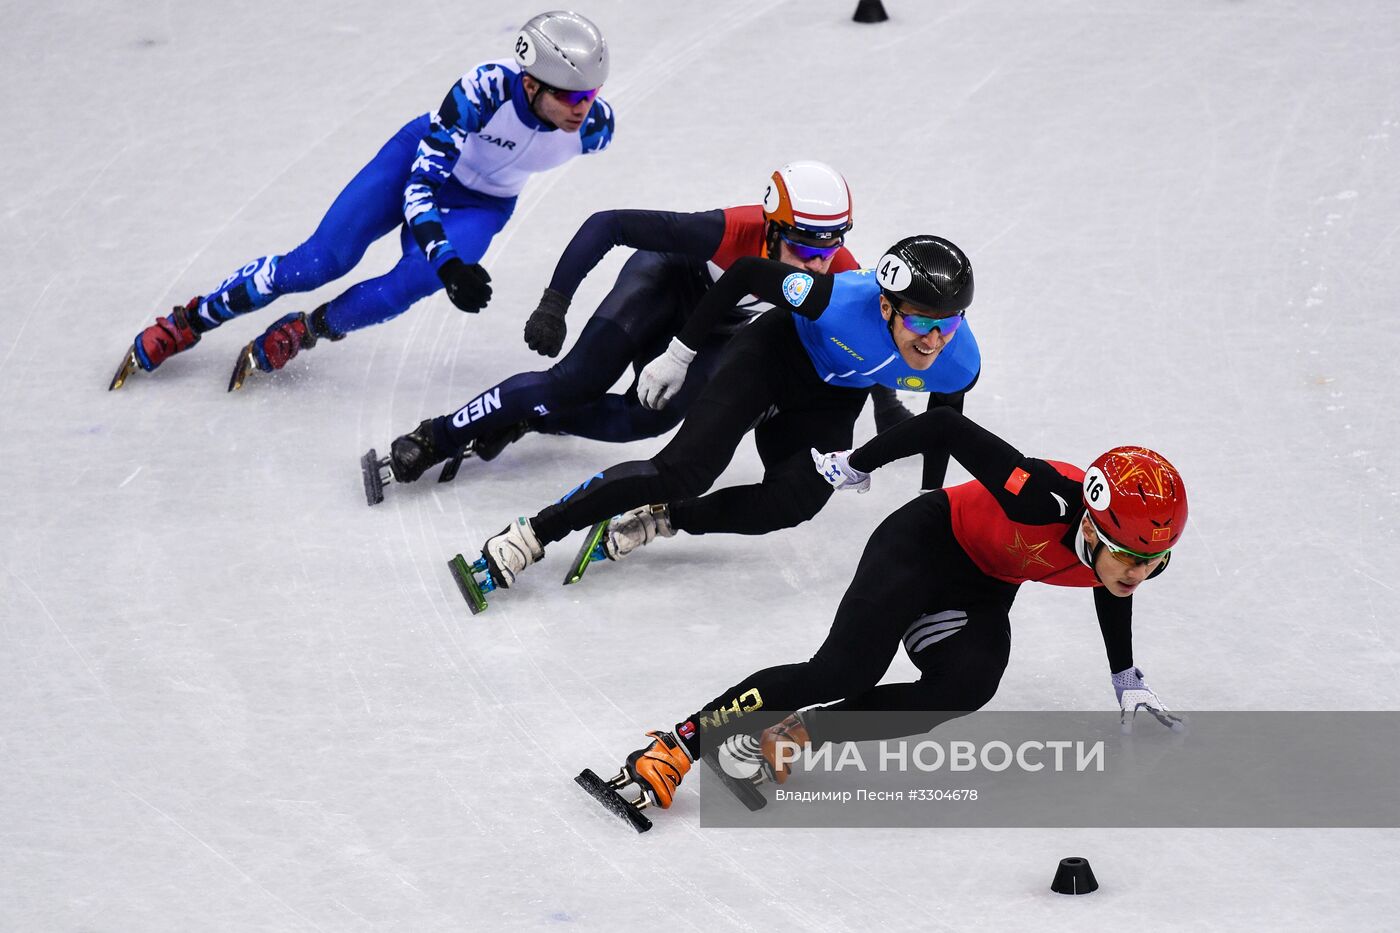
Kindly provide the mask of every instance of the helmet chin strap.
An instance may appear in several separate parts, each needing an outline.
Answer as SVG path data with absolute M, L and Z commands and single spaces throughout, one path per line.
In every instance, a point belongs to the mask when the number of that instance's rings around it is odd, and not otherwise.
M 536 84 L 536 90 L 533 95 L 527 97 L 531 114 L 542 123 L 546 126 L 552 129 L 558 129 L 557 125 L 548 119 L 540 113 L 536 105 L 538 99 L 545 89 L 545 85 L 537 79 L 533 79 Z
M 1102 584 L 1107 585 L 1097 570 L 1097 558 L 1103 547 L 1101 540 L 1091 547 L 1085 534 L 1082 518 L 1077 527 L 1075 539 L 1075 552 L 1080 561 L 1092 571 L 1096 579 Z

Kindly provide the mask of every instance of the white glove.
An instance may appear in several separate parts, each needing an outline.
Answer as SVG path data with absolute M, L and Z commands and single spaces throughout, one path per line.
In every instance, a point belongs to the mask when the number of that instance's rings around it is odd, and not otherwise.
M 816 469 L 831 486 L 838 491 L 853 489 L 859 493 L 865 493 L 869 491 L 871 483 L 870 474 L 851 467 L 848 461 L 851 451 L 839 451 L 823 454 L 812 448 L 811 454 Z
M 1120 706 L 1120 722 L 1124 732 L 1130 732 L 1138 709 L 1145 709 L 1164 725 L 1176 731 L 1184 729 L 1183 720 L 1170 712 L 1144 680 L 1141 668 L 1133 667 L 1112 674 L 1112 680 Z
M 639 399 L 646 408 L 657 410 L 664 408 L 669 401 L 680 389 L 696 353 L 677 338 L 672 338 L 666 351 L 648 364 L 641 372 L 637 387 Z

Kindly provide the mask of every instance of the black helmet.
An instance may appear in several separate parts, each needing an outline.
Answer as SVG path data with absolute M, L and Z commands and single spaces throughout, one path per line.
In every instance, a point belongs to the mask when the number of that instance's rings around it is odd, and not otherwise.
M 972 302 L 974 287 L 973 273 L 969 260 L 960 248 L 948 240 L 934 235 L 917 235 L 900 240 L 883 255 L 874 269 L 882 291 L 897 307 L 907 301 L 942 315 L 951 315 L 965 310 Z

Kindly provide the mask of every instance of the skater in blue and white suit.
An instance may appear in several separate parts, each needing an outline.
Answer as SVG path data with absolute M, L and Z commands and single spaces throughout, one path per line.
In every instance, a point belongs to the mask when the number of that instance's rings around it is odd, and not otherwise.
M 454 85 L 435 113 L 418 116 L 398 131 L 340 193 L 311 237 L 287 254 L 266 256 L 248 262 L 213 289 L 151 325 L 135 338 L 125 368 L 152 371 L 170 356 L 194 346 L 202 334 L 239 315 L 262 308 L 284 294 L 308 292 L 347 274 L 376 240 L 399 228 L 403 256 L 388 273 L 357 283 L 314 312 L 286 314 L 246 348 L 247 363 L 270 373 L 321 338 L 339 340 L 350 332 L 390 320 L 443 287 L 454 305 L 466 312 L 479 312 L 491 298 L 490 276 L 479 263 L 494 235 L 504 227 L 529 176 L 608 147 L 614 130 L 613 110 L 597 93 L 609 70 L 607 45 L 597 26 L 578 14 L 560 11 L 537 15 L 523 26 L 514 44 L 514 59 L 481 63 Z

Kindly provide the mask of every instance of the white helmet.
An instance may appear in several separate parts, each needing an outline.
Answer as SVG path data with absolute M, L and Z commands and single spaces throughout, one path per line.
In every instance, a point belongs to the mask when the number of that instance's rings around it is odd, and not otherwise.
M 601 87 L 608 77 L 609 59 L 607 43 L 598 27 L 585 17 L 570 11 L 551 11 L 534 16 L 522 26 L 514 45 L 515 60 L 528 75 L 553 88 L 572 91 L 586 91 Z
M 844 236 L 852 227 L 852 204 L 848 186 L 842 175 L 829 165 L 816 161 L 796 161 L 787 164 L 773 174 L 763 196 L 764 219 L 783 228 L 794 228 L 818 239 L 836 239 Z

